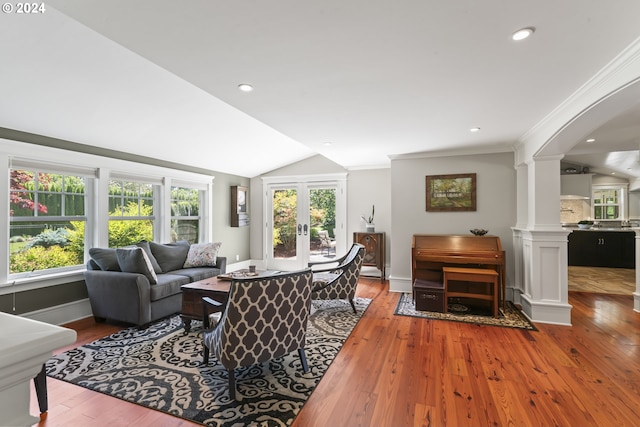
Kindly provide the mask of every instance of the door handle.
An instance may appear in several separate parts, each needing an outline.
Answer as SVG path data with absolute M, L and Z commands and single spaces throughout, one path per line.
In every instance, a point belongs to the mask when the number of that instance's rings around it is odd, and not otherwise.
M 304 233 L 305 237 L 308 233 L 308 225 L 306 224 L 305 223 L 303 227 Z
M 298 224 L 297 229 L 297 234 L 300 235 L 301 235 L 302 231 L 302 225 L 300 224 Z

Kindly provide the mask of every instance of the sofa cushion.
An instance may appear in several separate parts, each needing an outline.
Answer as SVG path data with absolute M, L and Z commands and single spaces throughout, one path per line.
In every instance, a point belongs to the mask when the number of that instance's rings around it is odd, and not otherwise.
M 118 261 L 115 249 L 109 248 L 89 248 L 89 254 L 93 260 L 99 267 L 102 271 L 121 271 Z
M 181 286 L 184 284 L 191 283 L 189 277 L 183 275 L 165 274 L 167 273 L 158 275 L 158 284 L 150 287 L 150 300 L 155 301 L 177 294 L 181 294 Z
M 176 270 L 172 271 L 171 274 L 176 275 L 180 275 L 189 278 L 191 282 L 201 280 L 216 276 L 222 273 L 219 268 L 205 267 L 195 267 L 191 268 Z
M 163 272 L 155 257 L 152 252 L 148 241 L 142 241 L 138 243 L 137 242 L 136 246 L 142 248 L 145 252 L 147 255 L 153 267 L 155 273 L 158 274 Z
M 151 251 L 164 273 L 183 268 L 189 249 L 190 245 L 186 240 L 173 243 L 161 244 L 153 242 L 149 242 L 149 244 Z
M 158 280 L 150 260 L 144 250 L 139 247 L 134 248 L 119 248 L 115 250 L 119 266 L 121 271 L 126 272 L 143 274 L 148 279 L 151 284 L 157 284 Z
M 216 242 L 214 243 L 207 243 L 191 244 L 183 268 L 201 267 L 212 267 L 216 266 L 218 252 L 222 242 Z

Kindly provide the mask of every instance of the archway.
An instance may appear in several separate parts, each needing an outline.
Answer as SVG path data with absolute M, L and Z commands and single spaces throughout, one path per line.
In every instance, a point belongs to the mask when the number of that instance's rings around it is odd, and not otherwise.
M 514 300 L 520 299 L 526 314 L 536 321 L 551 323 L 570 324 L 570 313 L 571 307 L 568 303 L 567 272 L 567 231 L 561 229 L 559 213 L 560 177 L 560 159 L 580 141 L 600 126 L 631 108 L 637 107 L 640 99 L 640 43 L 635 43 L 555 110 L 519 141 L 516 147 L 516 167 L 518 171 L 518 193 L 527 195 L 518 198 L 518 224 L 514 229 L 514 247 L 516 251 L 516 282 L 514 290 Z M 634 295 L 634 309 L 640 312 L 640 278 L 636 268 L 636 291 Z M 640 240 L 636 238 L 636 248 L 638 253 Z M 558 194 L 558 201 L 548 195 Z

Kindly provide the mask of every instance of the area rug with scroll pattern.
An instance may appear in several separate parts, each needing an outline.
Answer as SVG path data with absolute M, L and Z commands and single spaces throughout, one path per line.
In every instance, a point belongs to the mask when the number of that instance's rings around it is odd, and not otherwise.
M 178 315 L 161 320 L 145 328 L 130 327 L 101 339 L 52 357 L 46 364 L 47 375 L 86 388 L 209 426 L 287 426 L 291 424 L 369 305 L 372 300 L 357 297 L 354 302 L 359 313 L 355 315 L 347 301 L 314 301 L 307 332 L 306 353 L 310 371 L 303 374 L 297 352 L 254 366 L 236 369 L 237 401 L 229 400 L 227 371 L 213 356 L 206 367 L 202 362 L 202 333 L 201 322 L 193 322 L 191 332 L 186 333 Z
M 492 317 L 490 310 L 486 307 L 477 306 L 457 301 L 453 298 L 449 300 L 448 313 L 425 311 L 417 311 L 411 293 L 402 293 L 394 314 L 408 316 L 426 318 L 436 320 L 444 320 L 493 326 L 498 326 L 531 330 L 536 331 L 538 330 L 529 320 L 511 301 L 507 301 L 506 306 L 499 308 L 499 314 L 498 318 Z

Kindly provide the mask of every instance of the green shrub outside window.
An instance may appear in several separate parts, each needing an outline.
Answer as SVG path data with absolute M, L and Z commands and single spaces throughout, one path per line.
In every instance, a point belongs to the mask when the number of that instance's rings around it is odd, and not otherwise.
M 86 188 L 84 177 L 34 170 L 10 169 L 10 209 L 9 270 L 10 274 L 30 272 L 74 266 L 82 264 L 84 260 L 84 236 Z
M 199 242 L 200 208 L 201 191 L 192 188 L 178 187 L 171 187 L 171 241 L 186 240 L 193 244 Z
M 142 240 L 153 241 L 154 221 L 154 185 L 145 183 L 121 180 L 110 180 L 109 189 L 109 247 L 116 248 L 134 244 Z
M 10 169 L 10 213 L 9 274 L 15 274 L 74 267 L 84 264 L 86 216 L 87 185 L 85 177 L 32 169 Z M 109 191 L 109 218 L 108 225 L 109 247 L 124 247 L 144 240 L 154 241 L 154 217 L 155 185 L 124 180 L 110 180 Z M 186 239 L 193 243 L 198 243 L 200 224 L 200 201 L 204 191 L 185 187 L 171 187 L 171 241 Z

